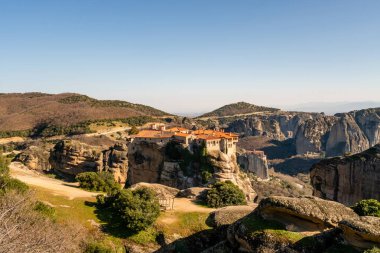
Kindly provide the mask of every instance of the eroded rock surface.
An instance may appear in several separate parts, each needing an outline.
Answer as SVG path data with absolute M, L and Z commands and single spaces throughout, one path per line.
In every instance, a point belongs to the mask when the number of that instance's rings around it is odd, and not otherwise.
M 256 210 L 259 215 L 265 219 L 271 220 L 275 220 L 287 226 L 287 229 L 293 231 L 322 231 L 328 228 L 336 227 L 339 221 L 347 218 L 358 217 L 356 213 L 351 209 L 337 202 L 324 200 L 316 197 L 301 197 L 297 198 L 274 196 L 262 200 Z
M 356 219 L 352 218 L 343 220 L 339 223 L 339 227 L 343 230 L 343 236 L 346 241 L 350 244 L 356 247 L 366 249 L 372 248 L 374 246 L 380 247 L 380 218 L 378 217 L 365 216 Z
M 339 157 L 323 160 L 312 166 L 310 173 L 311 181 L 314 190 L 313 195 L 323 198 L 340 202 L 347 205 L 352 205 L 363 199 L 371 199 L 369 198 L 380 200 L 380 145 L 376 145 L 370 149 L 359 154 L 346 157 Z
M 116 144 L 110 148 L 104 149 L 100 146 L 93 146 L 74 140 L 65 140 L 57 143 L 52 150 L 50 154 L 49 161 L 53 169 L 62 173 L 74 176 L 83 172 L 97 172 L 106 171 L 111 172 L 114 176 L 116 181 L 121 184 L 125 184 L 127 178 L 128 166 L 128 160 L 127 156 L 128 150 L 127 146 L 123 144 Z
M 216 228 L 223 226 L 232 224 L 233 223 L 247 215 L 252 212 L 255 208 L 254 206 L 249 206 L 246 205 L 242 206 L 230 206 L 221 208 L 214 211 L 210 214 L 206 222 L 209 226 Z

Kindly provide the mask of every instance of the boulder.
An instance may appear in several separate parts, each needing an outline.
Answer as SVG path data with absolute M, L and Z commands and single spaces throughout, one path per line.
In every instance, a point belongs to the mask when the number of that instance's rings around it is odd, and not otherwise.
M 210 188 L 202 187 L 191 187 L 180 191 L 177 196 L 178 197 L 188 198 L 193 199 L 205 199 L 207 192 L 209 189 Z
M 135 184 L 130 187 L 131 189 L 148 188 L 154 191 L 157 195 L 158 196 L 164 198 L 174 198 L 179 192 L 179 190 L 175 188 L 169 187 L 165 185 L 153 183 L 147 183 L 141 182 L 136 184 Z
M 375 246 L 380 248 L 380 218 L 378 217 L 367 216 L 363 216 L 359 218 L 353 218 L 345 219 L 339 222 L 339 228 L 342 229 L 344 239 L 350 244 L 354 246 L 359 248 L 366 249 L 372 248 Z
M 243 205 L 241 206 L 230 206 L 221 208 L 216 210 L 211 213 L 210 214 L 206 221 L 206 224 L 212 227 L 217 228 L 222 226 L 229 225 L 233 223 L 247 215 L 252 212 L 255 208 L 256 207 L 252 206 Z
M 358 215 L 351 209 L 337 202 L 324 200 L 316 197 L 300 197 L 296 198 L 288 197 L 273 196 L 262 200 L 256 210 L 256 211 L 261 217 L 265 219 L 278 221 L 286 226 L 287 230 L 294 231 L 322 231 L 331 228 L 336 227 L 340 221 L 347 218 L 358 217 Z

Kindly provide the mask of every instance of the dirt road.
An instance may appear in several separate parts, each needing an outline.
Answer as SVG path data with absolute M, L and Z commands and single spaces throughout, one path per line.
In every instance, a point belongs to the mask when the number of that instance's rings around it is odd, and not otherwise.
M 28 169 L 22 164 L 17 162 L 12 162 L 9 167 L 11 176 L 29 185 L 41 187 L 50 190 L 54 194 L 68 197 L 69 199 L 95 197 L 98 193 L 89 192 L 78 188 L 78 183 L 69 183 L 59 180 L 51 178 Z

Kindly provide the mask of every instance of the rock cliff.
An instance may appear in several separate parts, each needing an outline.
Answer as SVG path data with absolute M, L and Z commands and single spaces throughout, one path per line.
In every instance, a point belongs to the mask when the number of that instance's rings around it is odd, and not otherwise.
M 264 136 L 274 140 L 283 140 L 289 138 L 294 138 L 297 154 L 304 154 L 310 152 L 314 152 L 318 153 L 325 152 L 327 156 L 335 156 L 342 155 L 346 153 L 357 153 L 365 150 L 374 145 L 380 143 L 380 108 L 374 108 L 337 114 L 333 116 L 327 116 L 321 113 L 279 112 L 263 115 L 248 116 L 243 119 L 238 119 L 229 123 L 227 131 L 239 133 L 244 136 Z
M 380 200 L 380 190 L 379 186 L 380 182 L 380 145 L 377 145 L 361 153 L 355 155 L 344 157 L 338 157 L 324 160 L 312 166 L 310 173 L 311 180 L 314 190 L 314 195 L 323 198 L 337 201 L 347 205 L 351 205 L 363 199 L 368 199 L 370 198 Z
M 125 184 L 128 170 L 128 157 L 127 159 L 128 148 L 123 144 L 116 144 L 104 150 L 101 146 L 93 146 L 74 140 L 65 140 L 57 143 L 51 151 L 49 159 L 52 169 L 62 173 L 74 176 L 80 173 L 92 171 L 94 172 L 105 171 L 111 172 L 114 176 L 116 181 L 121 184 Z
M 337 156 L 348 153 L 356 153 L 360 152 L 369 148 L 369 143 L 367 138 L 364 133 L 357 124 L 354 117 L 350 114 L 346 114 L 341 116 L 331 129 L 327 142 L 326 147 L 326 155 L 331 157 L 332 156 Z
M 250 172 L 254 173 L 258 177 L 265 180 L 269 179 L 268 164 L 267 159 L 263 152 L 261 151 L 263 153 L 258 152 L 246 151 L 245 150 L 237 154 L 237 161 L 243 171 Z

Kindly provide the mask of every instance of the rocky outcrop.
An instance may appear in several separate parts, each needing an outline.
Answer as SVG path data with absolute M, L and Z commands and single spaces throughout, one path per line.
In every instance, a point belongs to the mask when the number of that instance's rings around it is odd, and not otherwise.
M 371 199 L 369 198 L 380 200 L 380 190 L 379 186 L 380 178 L 380 145 L 376 145 L 368 150 L 359 154 L 346 157 L 338 157 L 324 160 L 312 166 L 310 173 L 311 181 L 314 190 L 313 195 L 323 198 L 340 202 L 347 205 L 351 205 L 363 199 Z
M 329 201 L 314 197 L 300 197 L 296 198 L 286 197 L 274 196 L 262 200 L 256 210 L 257 214 L 258 214 L 265 219 L 278 221 L 286 226 L 287 230 L 294 231 L 322 231 L 326 229 L 336 227 L 341 220 L 348 218 L 358 217 L 353 210 L 339 203 L 333 201 Z
M 368 140 L 365 135 L 357 124 L 353 116 L 348 114 L 341 116 L 332 128 L 329 135 L 326 146 L 326 155 L 331 157 L 332 156 L 337 156 L 348 153 L 356 153 L 360 152 L 369 148 L 369 144 Z
M 165 185 L 159 184 L 145 183 L 141 182 L 133 185 L 129 188 L 133 189 L 148 188 L 155 192 L 159 198 L 174 198 L 179 192 L 179 190 L 175 188 L 169 187 Z
M 206 198 L 207 193 L 210 188 L 202 187 L 192 187 L 181 190 L 178 194 L 177 197 L 180 197 L 194 199 L 205 200 Z
M 303 113 L 298 113 L 283 112 L 275 114 L 251 116 L 244 119 L 239 119 L 230 123 L 226 131 L 234 132 L 242 134 L 246 136 L 265 136 L 277 140 L 283 140 L 287 138 L 293 138 L 299 126 L 306 120 L 313 117 L 313 114 Z
M 233 223 L 247 215 L 252 212 L 255 208 L 256 207 L 250 206 L 245 205 L 243 206 L 230 206 L 221 208 L 216 210 L 211 213 L 210 214 L 206 221 L 207 225 L 212 226 L 210 227 L 218 228 L 222 226 L 229 225 Z
M 267 159 L 263 151 L 244 151 L 237 154 L 237 161 L 240 166 L 243 170 L 243 171 L 250 172 L 254 173 L 259 178 L 264 180 L 269 179 L 268 164 Z
M 240 188 L 245 194 L 247 200 L 252 201 L 256 198 L 256 194 L 252 187 L 251 183 L 249 179 L 245 174 L 241 172 L 237 163 L 235 154 L 229 156 L 222 152 L 218 151 L 210 151 L 209 154 L 210 165 L 211 164 L 214 170 L 213 177 L 213 181 L 225 181 L 229 180 Z
M 297 154 L 304 154 L 309 152 L 324 153 L 328 156 L 337 156 L 349 153 L 357 153 L 365 150 L 372 146 L 380 143 L 380 108 L 374 108 L 338 114 L 331 116 L 327 116 L 321 113 L 282 112 L 278 112 L 265 115 L 257 115 L 235 120 L 229 124 L 227 131 L 235 132 L 245 136 L 264 136 L 274 140 L 283 140 L 289 138 L 294 138 Z
M 358 248 L 369 249 L 375 246 L 380 247 L 380 217 L 365 216 L 356 219 L 352 218 L 343 220 L 339 223 L 339 228 L 341 228 L 343 232 L 343 236 L 346 242 Z
M 128 155 L 129 163 L 128 183 L 131 185 L 142 182 L 153 183 L 160 183 L 160 178 L 161 172 L 163 168 L 165 156 L 165 151 L 163 147 L 153 143 L 144 143 L 146 142 L 136 143 L 132 142 L 129 146 L 129 151 Z
M 296 148 L 297 154 L 304 154 L 308 152 L 313 152 L 318 153 L 322 152 L 325 148 L 326 143 L 331 129 L 335 122 L 335 117 L 327 116 L 322 116 L 322 115 L 315 118 L 306 120 L 305 122 L 300 125 L 297 131 L 295 138 Z
M 49 162 L 50 153 L 50 149 L 54 146 L 51 144 L 43 144 L 39 143 L 41 144 L 33 145 L 29 146 L 15 157 L 14 160 L 15 161 L 23 163 L 25 166 L 32 170 L 47 171 L 51 170 L 51 166 Z
M 74 176 L 80 173 L 89 171 L 96 172 L 106 171 L 111 172 L 114 176 L 116 181 L 124 185 L 126 181 L 128 169 L 128 157 L 127 159 L 128 148 L 123 144 L 117 144 L 107 149 L 103 150 L 103 148 L 99 146 L 93 146 L 74 140 L 65 140 L 57 143 L 51 151 L 49 159 L 52 169 L 65 174 Z
M 380 143 L 380 108 L 373 108 L 375 109 L 371 109 L 356 111 L 352 113 L 355 118 L 355 120 L 366 136 L 368 140 L 370 146 L 373 146 L 379 143 Z

